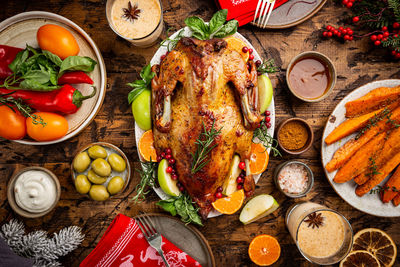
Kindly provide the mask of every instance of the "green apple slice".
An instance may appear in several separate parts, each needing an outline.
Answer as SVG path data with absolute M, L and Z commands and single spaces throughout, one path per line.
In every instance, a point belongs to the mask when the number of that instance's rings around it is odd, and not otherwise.
M 166 159 L 162 159 L 158 167 L 158 181 L 161 188 L 165 193 L 171 196 L 178 196 L 181 194 L 179 189 L 177 186 L 177 181 L 172 180 L 171 176 L 170 174 L 166 172 L 166 170 L 168 166 L 168 162 Z
M 239 219 L 243 224 L 248 224 L 266 216 L 270 214 L 276 210 L 279 206 L 279 205 L 275 199 L 271 196 L 267 194 L 262 194 L 255 197 L 248 201 L 242 210 Z
M 273 89 L 272 84 L 268 76 L 264 75 L 260 75 L 259 77 L 258 75 L 258 89 L 259 99 L 260 113 L 264 113 L 268 108 L 271 102 L 273 95 Z
M 234 156 L 231 163 L 229 174 L 225 181 L 223 185 L 223 189 L 222 193 L 228 196 L 237 191 L 237 183 L 236 181 L 241 172 L 241 170 L 238 166 L 240 162 L 240 158 L 238 155 L 234 155 Z

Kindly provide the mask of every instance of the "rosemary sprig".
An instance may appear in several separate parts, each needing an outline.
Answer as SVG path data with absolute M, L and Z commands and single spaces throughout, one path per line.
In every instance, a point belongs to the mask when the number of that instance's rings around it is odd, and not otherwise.
M 14 106 L 21 112 L 21 113 L 24 117 L 28 118 L 28 117 L 32 119 L 32 123 L 35 124 L 40 124 L 44 127 L 46 124 L 41 117 L 34 114 L 32 114 L 32 110 L 30 106 L 24 103 L 21 98 L 15 99 L 15 98 L 11 96 L 15 91 L 5 94 L 0 94 L 0 106 L 4 105 L 8 107 L 14 112 L 15 112 L 13 105 Z
M 274 60 L 272 59 L 268 59 L 270 60 L 264 60 L 261 65 L 257 68 L 257 72 L 261 73 L 259 74 L 269 73 L 273 73 L 279 71 L 278 67 L 276 66 Z
M 253 136 L 253 140 L 254 142 L 256 138 L 257 139 L 262 143 L 265 148 L 266 149 L 270 148 L 272 152 L 274 157 L 278 156 L 282 156 L 280 152 L 277 147 L 278 147 L 278 141 L 268 134 L 268 129 L 265 124 L 265 123 L 264 119 L 261 123 L 260 127 L 254 130 Z
M 369 171 L 366 175 L 366 176 L 371 177 L 375 176 L 376 175 L 381 174 L 378 170 L 378 166 L 377 166 L 374 158 L 372 157 L 369 158 L 370 163 L 369 168 L 368 166 L 369 170 Z
M 389 109 L 387 108 L 386 108 L 379 114 L 375 114 L 373 118 L 370 118 L 368 123 L 365 127 L 361 129 L 359 133 L 356 135 L 355 140 L 358 140 L 366 131 L 370 129 L 374 126 L 376 126 L 377 123 L 386 117 L 390 120 L 391 113 Z
M 167 36 L 167 38 L 162 41 L 161 40 L 160 46 L 168 47 L 167 48 L 168 51 L 172 51 L 176 46 L 179 41 L 184 35 L 184 29 L 180 30 L 177 35 L 173 38 L 168 37 L 169 36 L 169 32 L 174 28 L 169 28 L 166 33 Z
M 147 187 L 153 187 L 155 183 L 157 164 L 157 163 L 151 161 L 151 157 L 149 162 L 142 162 L 142 170 L 137 170 L 140 174 L 141 179 L 135 189 L 136 193 L 136 195 L 131 199 L 135 203 L 139 203 L 144 200 L 145 200 L 145 196 L 151 191 L 149 190 L 146 191 Z
M 207 165 L 210 160 L 211 159 L 207 159 L 208 154 L 212 151 L 211 150 L 217 146 L 217 144 L 213 144 L 215 139 L 220 133 L 222 128 L 218 129 L 217 131 L 214 127 L 215 119 L 212 124 L 211 129 L 208 131 L 203 121 L 203 130 L 201 134 L 199 136 L 195 143 L 197 146 L 195 154 L 192 154 L 193 161 L 192 164 L 191 173 L 193 174 L 197 172 Z

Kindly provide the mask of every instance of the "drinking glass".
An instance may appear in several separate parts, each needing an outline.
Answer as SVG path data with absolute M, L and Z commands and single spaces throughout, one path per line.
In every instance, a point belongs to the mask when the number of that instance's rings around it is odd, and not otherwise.
M 344 216 L 338 212 L 316 203 L 310 202 L 303 202 L 293 205 L 288 211 L 285 220 L 287 227 L 301 254 L 309 261 L 316 264 L 325 265 L 335 264 L 340 261 L 351 251 L 353 242 L 353 232 L 350 224 Z

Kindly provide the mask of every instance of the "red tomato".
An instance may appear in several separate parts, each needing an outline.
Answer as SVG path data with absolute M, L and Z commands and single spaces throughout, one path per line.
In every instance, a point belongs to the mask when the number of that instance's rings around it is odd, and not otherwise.
M 58 55 L 61 59 L 65 59 L 69 56 L 73 56 L 78 54 L 80 50 L 77 42 L 73 35 L 66 29 L 60 26 L 52 24 L 47 24 L 42 26 L 41 26 L 37 32 L 37 40 L 41 49 L 49 51 L 54 54 Z
M 46 112 L 37 112 L 33 114 L 43 119 L 46 124 L 44 127 L 42 124 L 34 124 L 32 119 L 28 118 L 26 121 L 27 132 L 29 136 L 33 139 L 37 141 L 50 141 L 58 139 L 66 135 L 68 131 L 68 123 L 66 119 L 62 116 L 54 113 Z
M 13 112 L 13 110 L 7 106 L 3 105 L 4 106 L 0 106 L 0 136 L 6 139 L 12 140 L 16 140 L 21 139 L 26 135 L 26 127 L 25 123 L 26 119 L 15 107 Z

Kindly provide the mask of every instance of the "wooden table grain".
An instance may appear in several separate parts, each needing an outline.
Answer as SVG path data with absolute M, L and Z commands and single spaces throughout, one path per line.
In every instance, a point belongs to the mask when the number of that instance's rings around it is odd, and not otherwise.
M 273 195 L 281 205 L 275 213 L 245 227 L 238 220 L 238 214 L 208 219 L 200 229 L 213 250 L 217 266 L 254 266 L 247 254 L 249 242 L 258 234 L 269 234 L 275 236 L 282 246 L 282 254 L 275 266 L 312 266 L 299 253 L 284 224 L 284 217 L 288 207 L 297 201 L 310 200 L 320 203 L 339 211 L 347 217 L 355 232 L 366 227 L 376 227 L 385 230 L 392 236 L 396 243 L 400 242 L 400 218 L 379 218 L 357 211 L 340 198 L 330 186 L 324 174 L 320 159 L 321 137 L 324 125 L 335 105 L 351 91 L 364 84 L 372 81 L 400 77 L 399 62 L 393 61 L 385 50 L 373 47 L 368 40 L 360 40 L 344 43 L 331 39 L 326 41 L 321 38 L 321 28 L 329 23 L 335 26 L 346 17 L 347 10 L 330 1 L 311 19 L 293 28 L 283 30 L 265 31 L 249 25 L 240 28 L 239 32 L 247 37 L 263 58 L 273 58 L 280 68 L 278 73 L 271 75 L 274 84 L 277 122 L 293 116 L 304 118 L 312 125 L 315 135 L 315 140 L 311 149 L 300 156 L 284 156 L 280 158 L 271 158 L 268 168 L 257 185 L 255 194 L 267 193 Z M 24 11 L 39 10 L 53 12 L 69 18 L 83 28 L 93 39 L 101 50 L 107 69 L 107 93 L 103 106 L 93 122 L 79 135 L 65 142 L 48 146 L 28 146 L 0 139 L 0 225 L 13 218 L 21 219 L 27 226 L 27 230 L 42 229 L 52 233 L 66 226 L 73 225 L 81 226 L 86 237 L 81 246 L 61 260 L 65 266 L 77 266 L 93 249 L 112 220 L 119 213 L 134 217 L 141 210 L 147 212 L 163 212 L 155 203 L 159 199 L 153 191 L 144 203 L 133 205 L 130 201 L 139 178 L 138 172 L 134 170 L 129 187 L 121 196 L 103 203 L 97 203 L 79 195 L 75 190 L 69 175 L 69 167 L 75 153 L 84 145 L 97 141 L 109 142 L 118 146 L 126 153 L 134 169 L 139 168 L 134 132 L 134 122 L 126 97 L 130 90 L 125 84 L 138 78 L 138 72 L 151 58 L 158 46 L 143 49 L 137 48 L 115 35 L 108 25 L 105 13 L 106 0 L 60 0 L 38 1 L 21 0 L 3 1 L 0 11 L 0 21 Z M 62 188 L 61 200 L 53 212 L 39 219 L 25 219 L 14 213 L 8 203 L 6 196 L 6 185 L 12 174 L 26 166 L 43 166 L 53 171 L 59 178 Z M 293 97 L 288 90 L 285 80 L 285 72 L 290 59 L 301 52 L 310 50 L 319 51 L 331 58 L 337 68 L 338 78 L 336 87 L 329 97 L 319 103 L 305 103 Z M 272 177 L 273 171 L 278 164 L 289 159 L 298 159 L 308 164 L 316 175 L 314 189 L 304 198 L 296 200 L 288 199 L 275 188 Z M 213 0 L 163 0 L 165 28 L 179 29 L 184 26 L 184 19 L 190 15 L 197 15 L 209 20 L 217 8 Z

